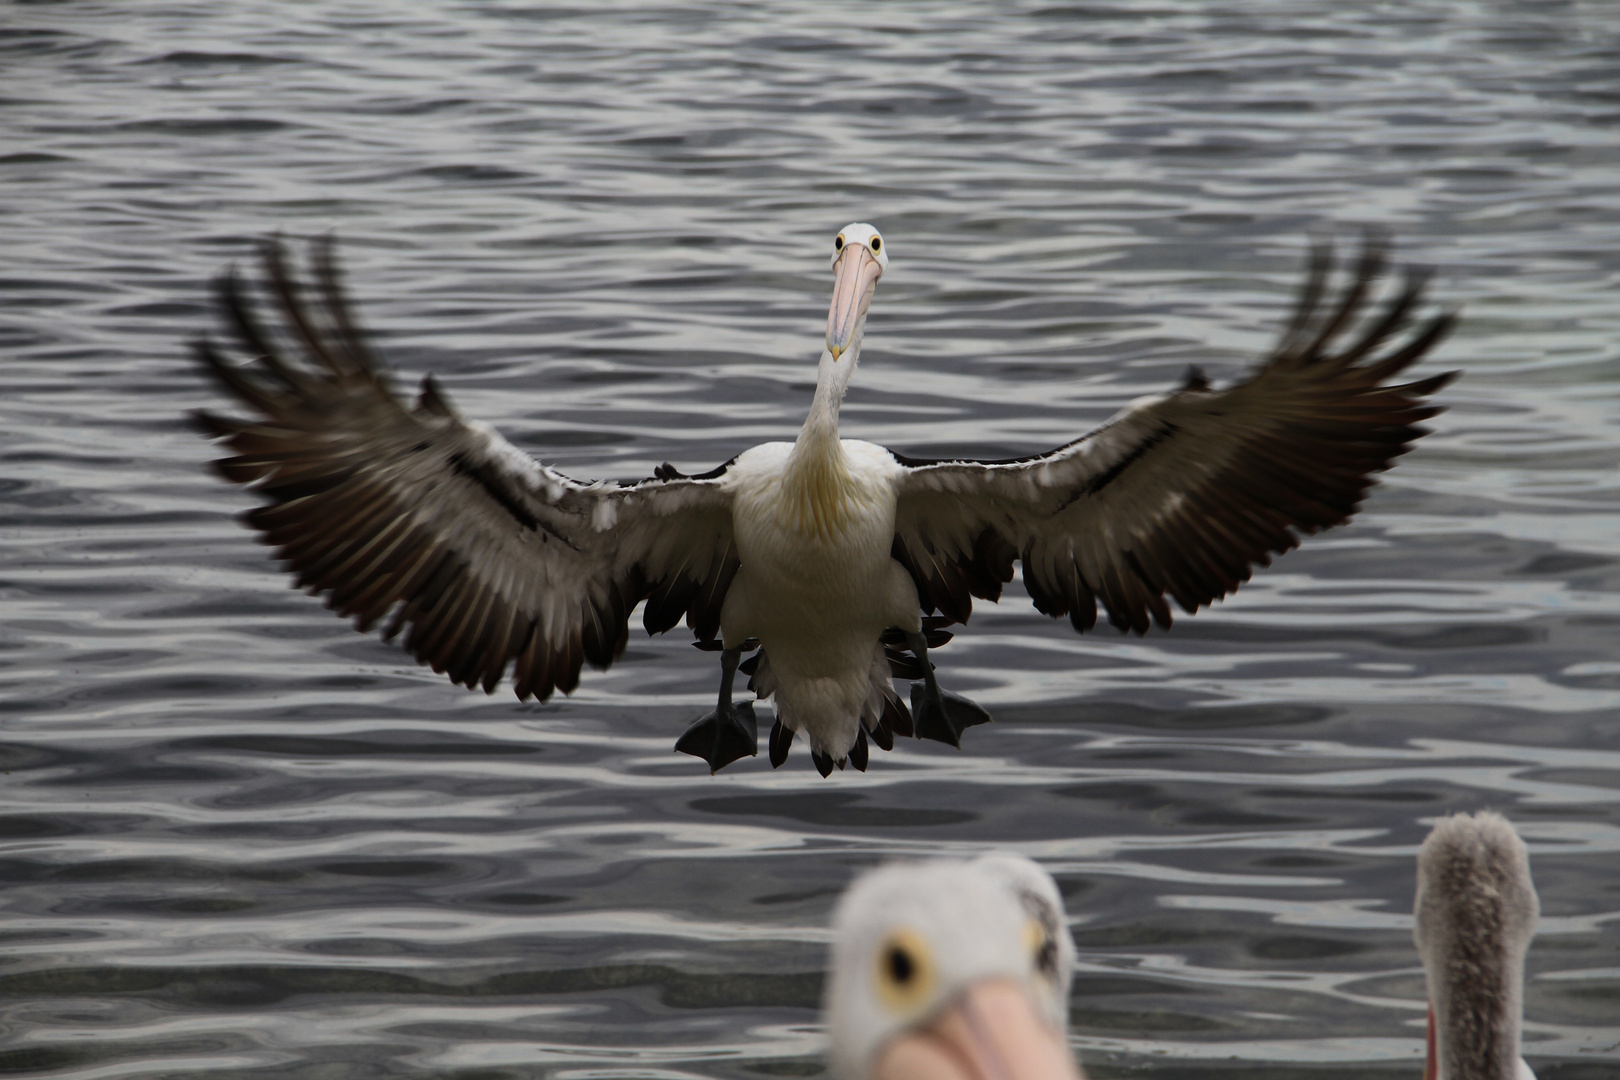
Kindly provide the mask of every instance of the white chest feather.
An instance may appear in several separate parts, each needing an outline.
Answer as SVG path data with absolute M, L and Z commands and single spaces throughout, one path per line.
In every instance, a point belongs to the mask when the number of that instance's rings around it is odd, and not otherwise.
M 734 506 L 734 526 L 743 576 L 762 607 L 768 591 L 772 607 L 791 606 L 796 617 L 822 621 L 820 615 L 840 622 L 859 615 L 878 575 L 886 575 L 895 527 L 895 499 L 892 482 L 893 461 L 884 451 L 863 443 L 845 443 L 841 456 L 794 462 L 789 444 L 767 444 L 745 454 L 735 467 L 741 475 Z
M 741 474 L 733 504 L 733 525 L 740 565 L 722 610 L 722 629 L 728 645 L 753 636 L 761 641 L 769 660 L 778 718 L 791 729 L 808 734 L 813 749 L 841 759 L 853 744 L 861 716 L 873 699 L 875 678 L 888 679 L 886 666 L 875 676 L 879 634 L 888 626 L 916 627 L 919 613 L 916 590 L 905 570 L 891 556 L 897 506 L 892 478 L 899 470 L 886 450 L 863 443 L 844 443 L 838 460 L 808 469 L 792 458 L 789 444 L 767 444 L 745 454 L 733 469 Z

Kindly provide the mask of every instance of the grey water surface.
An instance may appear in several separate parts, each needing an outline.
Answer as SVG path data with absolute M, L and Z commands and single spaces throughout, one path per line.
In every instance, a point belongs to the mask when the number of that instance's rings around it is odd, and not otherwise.
M 820 1072 L 818 1010 L 829 906 L 853 873 L 882 859 L 1010 848 L 1039 858 L 1063 884 L 1082 963 L 1071 1009 L 1076 1052 L 1094 1076 L 1418 1077 L 1424 990 L 1409 931 L 1414 849 L 1436 815 L 1488 806 L 1509 815 L 1529 841 L 1545 918 L 1528 960 L 1526 1053 L 1545 1079 L 1620 1077 L 1620 9 L 1607 2 L 859 4 L 146 3 L 8 4 L 0 13 L 0 755 L 0 1074 L 68 1077 L 770 1077 Z M 1463 307 L 1461 328 L 1419 371 L 1463 369 L 1433 430 L 1373 493 L 1356 522 L 1305 543 L 1226 602 L 1144 638 L 1073 632 L 1034 613 L 1017 583 L 937 656 L 944 681 L 999 714 L 959 751 L 905 741 L 862 776 L 748 759 L 714 777 L 671 744 L 712 701 L 717 664 L 680 633 L 633 640 L 623 663 L 545 706 L 463 692 L 299 594 L 235 518 L 253 499 L 214 480 L 186 410 L 220 402 L 189 361 L 186 342 L 217 327 L 209 280 L 230 263 L 252 267 L 256 238 L 337 236 L 362 316 L 406 381 L 433 369 L 459 407 L 576 477 L 640 478 L 665 459 L 690 471 L 798 428 L 823 334 L 833 233 L 852 219 L 884 229 L 894 261 L 879 288 L 844 431 L 915 453 L 1015 454 L 1060 443 L 1199 363 L 1219 382 L 1239 376 L 1270 342 L 1299 278 L 1307 236 L 1388 229 L 1402 259 L 1435 266 L 1434 307 Z

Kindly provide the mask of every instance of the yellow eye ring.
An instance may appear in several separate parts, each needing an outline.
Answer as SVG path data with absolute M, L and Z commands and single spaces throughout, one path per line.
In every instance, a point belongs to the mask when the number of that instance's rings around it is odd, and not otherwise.
M 835 251 L 841 251 L 846 241 L 841 233 L 835 239 L 834 243 Z
M 882 246 L 882 240 L 880 236 L 873 235 L 869 245 L 869 250 L 874 254 L 880 253 Z
M 1024 923 L 1023 934 L 1026 951 L 1033 957 L 1039 954 L 1046 942 L 1046 935 L 1044 929 L 1036 919 L 1029 919 Z
M 1026 950 L 1037 973 L 1047 980 L 1055 980 L 1057 976 L 1058 956 L 1056 943 L 1052 939 L 1047 929 L 1040 920 L 1032 918 L 1025 922 L 1023 933 Z
M 914 931 L 902 928 L 889 934 L 876 951 L 874 976 L 879 998 L 894 1013 L 908 1015 L 916 1013 L 932 999 L 936 978 L 931 952 L 925 940 Z

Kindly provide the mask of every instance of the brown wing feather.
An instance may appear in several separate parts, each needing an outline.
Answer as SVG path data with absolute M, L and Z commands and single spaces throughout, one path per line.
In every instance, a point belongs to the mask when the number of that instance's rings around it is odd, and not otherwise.
M 278 335 L 260 324 L 240 279 L 229 274 L 218 284 L 223 309 L 251 363 L 238 366 L 206 340 L 196 346 L 200 362 L 254 419 L 197 413 L 202 428 L 230 449 L 215 470 L 268 500 L 245 517 L 296 574 L 298 583 L 366 631 L 392 610 L 385 637 L 403 632 L 411 654 L 458 683 L 492 692 L 511 664 L 520 698 L 573 690 L 584 662 L 605 668 L 624 651 L 630 610 L 649 595 L 662 597 L 645 619 L 649 633 L 670 628 L 681 616 L 711 637 L 736 563 L 730 535 L 729 496 L 720 491 L 723 468 L 702 478 L 658 479 L 620 489 L 582 485 L 531 462 L 493 434 L 462 421 L 430 376 L 414 409 L 396 395 L 349 311 L 329 240 L 314 247 L 314 299 L 289 268 L 278 243 L 265 246 L 266 279 L 281 316 Z M 617 524 L 604 529 L 595 519 L 606 500 Z M 308 362 L 295 362 L 283 339 Z
M 911 572 L 924 608 L 962 622 L 971 611 L 971 596 L 994 599 L 1011 575 L 1011 551 L 1022 561 L 1025 585 L 1037 609 L 1054 617 L 1066 615 L 1080 632 L 1093 627 L 1099 601 L 1115 627 L 1139 633 L 1172 622 L 1167 596 L 1189 613 L 1235 590 L 1258 567 L 1298 545 L 1301 537 L 1349 520 L 1375 478 L 1427 431 L 1419 423 L 1442 410 L 1427 400 L 1456 375 L 1454 371 L 1402 384 L 1387 384 L 1441 341 L 1456 319 L 1451 313 L 1432 317 L 1403 343 L 1385 348 L 1420 301 L 1427 274 L 1413 273 L 1386 310 L 1353 335 L 1385 262 L 1385 244 L 1370 238 L 1343 296 L 1323 310 L 1333 258 L 1327 245 L 1316 246 L 1295 314 L 1270 358 L 1247 381 L 1217 392 L 1195 371 L 1180 391 L 1125 411 L 1096 432 L 1041 456 L 988 462 L 923 460 L 894 455 L 907 472 L 902 482 L 894 555 Z

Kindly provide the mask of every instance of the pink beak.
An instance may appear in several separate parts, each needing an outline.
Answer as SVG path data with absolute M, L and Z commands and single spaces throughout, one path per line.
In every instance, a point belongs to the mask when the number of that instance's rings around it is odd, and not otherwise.
M 1040 1018 L 1026 991 L 1012 980 L 998 979 L 976 984 L 926 1028 L 900 1037 L 883 1052 L 873 1073 L 874 1080 L 1083 1080 L 1064 1041 Z
M 882 273 L 882 265 L 864 244 L 847 244 L 835 262 L 835 282 L 826 335 L 826 347 L 836 361 L 851 343 L 857 325 L 869 306 L 877 281 Z

